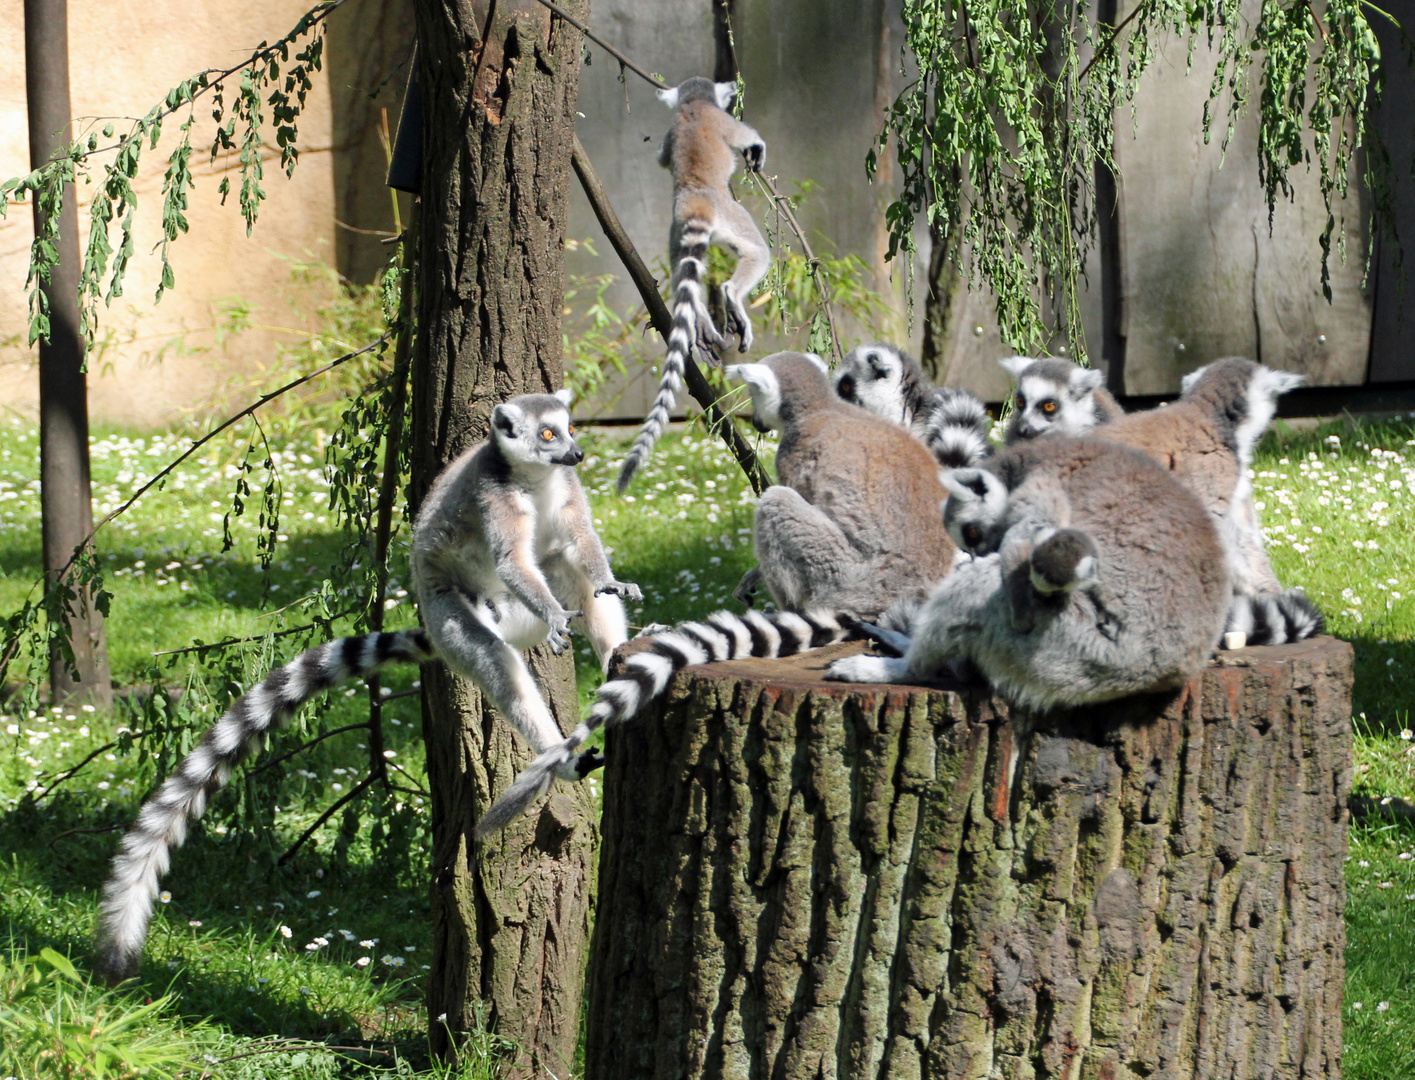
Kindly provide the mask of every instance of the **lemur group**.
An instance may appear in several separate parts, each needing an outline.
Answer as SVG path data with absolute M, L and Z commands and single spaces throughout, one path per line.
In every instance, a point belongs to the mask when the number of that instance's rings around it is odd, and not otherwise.
M 1002 449 L 994 446 L 984 405 L 966 390 L 933 387 L 909 355 L 887 344 L 856 347 L 833 372 L 814 354 L 787 352 L 725 368 L 751 391 L 753 426 L 780 434 L 776 483 L 760 496 L 753 525 L 756 563 L 734 593 L 746 609 L 644 632 L 648 639 L 598 691 L 583 723 L 564 736 L 519 652 L 542 642 L 560 654 L 572 629 L 587 636 L 604 669 L 629 635 L 623 600 L 642 601 L 639 587 L 615 580 L 575 468 L 584 457 L 571 424 L 569 392 L 523 395 L 493 408 L 488 439 L 451 462 L 431 488 L 413 528 L 411 558 L 422 628 L 346 638 L 307 651 L 235 701 L 195 749 L 146 801 L 116 856 L 102 906 L 99 963 L 111 978 L 135 969 L 170 852 L 241 760 L 312 696 L 392 662 L 441 663 L 475 683 L 538 754 L 477 824 L 478 835 L 502 828 L 558 781 L 578 782 L 604 761 L 588 744 L 597 728 L 633 718 L 685 666 L 744 657 L 782 657 L 852 638 L 872 638 L 877 654 L 850 655 L 831 664 L 828 678 L 864 683 L 981 682 L 1018 707 L 1040 711 L 1179 687 L 1204 665 L 1217 645 L 1288 643 L 1320 632 L 1323 618 L 1301 592 L 1282 587 L 1265 552 L 1247 475 L 1253 449 L 1273 417 L 1277 397 L 1302 380 L 1244 359 L 1220 359 L 1184 377 L 1180 401 L 1152 411 L 1124 414 L 1095 372 L 1061 359 L 1004 359 L 1017 384 Z M 676 114 L 659 156 L 675 178 L 670 247 L 673 322 L 658 395 L 619 475 L 622 492 L 669 419 L 690 351 L 753 343 L 746 300 L 769 266 L 769 248 L 728 187 L 740 153 L 749 168 L 761 169 L 766 149 L 758 133 L 726 113 L 734 86 L 697 78 L 661 94 Z M 707 303 L 705 250 L 712 243 L 732 249 L 739 262 L 722 291 L 726 334 L 714 325 Z M 763 590 L 776 610 L 752 609 Z

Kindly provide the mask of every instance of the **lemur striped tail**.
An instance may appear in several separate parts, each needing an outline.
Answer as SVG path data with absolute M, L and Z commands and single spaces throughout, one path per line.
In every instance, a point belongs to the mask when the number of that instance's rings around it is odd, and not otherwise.
M 859 636 L 856 619 L 845 614 L 820 611 L 800 613 L 779 612 L 765 613 L 750 610 L 742 615 L 720 610 L 700 622 L 685 623 L 649 637 L 650 644 L 624 661 L 624 674 L 601 685 L 586 719 L 560 744 L 544 752 L 522 771 L 474 828 L 478 838 L 507 826 L 548 789 L 553 778 L 583 753 L 582 746 L 598 728 L 628 720 L 662 692 L 677 671 L 692 665 L 750 657 L 767 658 L 784 657 Z
M 960 468 L 976 466 L 993 455 L 994 449 L 988 437 L 991 420 L 982 402 L 971 393 L 957 388 L 940 388 L 937 400 L 929 416 L 923 440 L 940 464 L 946 468 Z
M 1278 645 L 1298 642 L 1322 633 L 1325 627 L 1324 615 L 1301 590 L 1289 589 L 1284 591 L 1234 596 L 1225 630 L 1229 632 L 1239 631 L 1245 634 L 1249 646 Z
M 617 489 L 622 495 L 638 469 L 647 458 L 667 424 L 684 376 L 687 358 L 696 336 L 698 312 L 707 310 L 705 287 L 707 249 L 711 235 L 710 224 L 699 219 L 687 223 L 682 240 L 683 254 L 674 270 L 674 300 L 671 326 L 658 392 L 639 433 L 626 456 L 617 480 Z
M 104 890 L 97 946 L 99 971 L 112 981 L 134 972 L 144 943 L 160 878 L 169 868 L 171 850 L 185 841 L 188 822 L 202 815 L 209 796 L 227 785 L 233 768 L 271 731 L 287 722 L 301 705 L 323 691 L 394 661 L 420 663 L 436 656 L 425 631 L 415 629 L 345 638 L 306 651 L 236 700 L 177 768 L 147 800 L 123 840 Z

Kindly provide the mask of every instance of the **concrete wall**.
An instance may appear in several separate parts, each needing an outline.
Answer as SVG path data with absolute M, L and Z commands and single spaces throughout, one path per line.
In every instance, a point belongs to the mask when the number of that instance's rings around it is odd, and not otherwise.
M 264 187 L 268 196 L 249 239 L 234 195 L 221 207 L 216 187 L 224 174 L 239 186 L 239 166 L 233 155 L 210 162 L 211 109 L 197 103 L 189 234 L 171 246 L 178 287 L 155 306 L 152 300 L 161 264 L 150 252 L 160 236 L 161 183 L 167 156 L 176 145 L 178 116 L 168 120 L 158 149 L 146 151 L 136 186 L 139 198 L 135 249 L 122 296 L 101 313 L 100 348 L 91 359 L 90 400 L 94 417 L 143 425 L 159 423 L 214 404 L 279 365 L 278 348 L 312 329 L 312 313 L 333 289 L 327 278 L 301 284 L 292 276 L 296 263 L 322 262 L 357 280 L 369 280 L 387 256 L 373 233 L 390 230 L 393 220 L 377 133 L 382 108 L 396 125 L 411 37 L 411 12 L 399 0 L 353 0 L 329 17 L 324 65 L 300 122 L 301 161 L 287 180 L 273 148 L 266 148 Z M 255 0 L 237 5 L 209 0 L 119 0 L 104 4 L 70 4 L 71 107 L 78 117 L 144 115 L 171 87 L 205 67 L 231 67 L 261 43 L 286 34 L 307 8 L 305 0 Z M 0 225 L 0 404 L 32 412 L 38 399 L 35 354 L 23 344 L 28 318 L 24 285 L 32 235 L 32 210 L 20 205 Z M 24 69 L 23 6 L 20 0 L 0 2 L 0 175 L 29 172 Z M 237 302 L 248 306 L 252 329 L 221 339 L 222 311 Z M 80 244 L 87 241 L 89 194 L 80 186 Z

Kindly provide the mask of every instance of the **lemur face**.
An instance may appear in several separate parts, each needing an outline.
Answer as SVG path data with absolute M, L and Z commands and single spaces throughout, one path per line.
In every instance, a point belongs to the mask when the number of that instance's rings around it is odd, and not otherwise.
M 859 406 L 876 415 L 897 421 L 903 417 L 905 406 L 901 385 L 903 364 L 897 353 L 885 347 L 875 345 L 857 347 L 842 360 L 835 379 L 836 394 L 843 400 Z
M 950 494 L 943 506 L 944 526 L 957 547 L 976 557 L 985 556 L 996 551 L 1001 541 L 1008 498 L 1007 488 L 1000 478 L 987 470 L 968 468 L 939 471 L 939 478 Z
M 574 428 L 564 401 L 559 396 L 543 395 L 523 395 L 496 407 L 492 415 L 492 431 L 497 444 L 508 459 L 516 463 L 546 467 L 554 465 L 576 466 L 584 459 L 584 453 L 574 438 Z
M 1098 370 L 1082 368 L 1068 361 L 1056 359 L 1033 360 L 1023 357 L 1014 357 L 1001 361 L 1002 365 L 1014 374 L 1018 384 L 1013 399 L 1014 410 L 1007 436 L 1009 443 L 1056 434 L 1078 436 L 1096 426 L 1097 412 L 1094 397 L 1104 378 Z

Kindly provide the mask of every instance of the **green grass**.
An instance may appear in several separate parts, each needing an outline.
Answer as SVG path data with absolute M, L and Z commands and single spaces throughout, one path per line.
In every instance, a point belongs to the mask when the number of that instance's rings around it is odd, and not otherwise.
M 421 800 L 411 794 L 384 808 L 377 836 L 370 816 L 334 821 L 288 867 L 275 867 L 276 856 L 363 770 L 368 753 L 358 732 L 328 740 L 286 766 L 277 817 L 258 779 L 242 778 L 197 828 L 165 884 L 172 894 L 155 918 L 137 999 L 165 1001 L 146 1023 L 155 1038 L 178 1031 L 205 1055 L 235 1056 L 222 1075 L 315 1078 L 374 1068 L 405 1074 L 423 1062 L 421 990 L 428 912 L 419 851 L 426 849 Z M 1404 737 L 1415 680 L 1415 503 L 1415 424 L 1402 420 L 1298 434 L 1284 429 L 1265 443 L 1255 464 L 1255 490 L 1280 578 L 1304 586 L 1328 614 L 1330 629 L 1356 647 L 1356 785 L 1365 795 L 1415 798 L 1415 742 Z M 102 535 L 98 547 L 115 600 L 108 631 L 115 681 L 139 693 L 155 671 L 153 653 L 229 637 L 246 637 L 306 621 L 299 607 L 273 615 L 348 560 L 327 505 L 317 422 L 272 435 L 284 486 L 283 540 L 268 571 L 259 566 L 251 514 L 235 524 L 236 547 L 221 554 L 221 521 L 245 442 L 216 444 Z M 100 883 L 117 833 L 91 831 L 126 822 L 155 770 L 167 767 L 144 741 L 113 747 L 36 806 L 24 797 L 138 720 L 137 711 L 108 716 L 73 710 L 3 717 L 0 770 L 0 920 L 14 956 L 32 961 L 45 947 L 75 958 L 81 975 Z M 750 565 L 751 494 L 720 444 L 693 429 L 667 436 L 624 501 L 612 495 L 619 446 L 628 433 L 588 432 L 581 472 L 618 577 L 641 584 L 648 601 L 630 620 L 672 622 L 731 605 L 730 590 Z M 1415 858 L 1415 832 L 1407 825 L 1370 822 L 1353 826 L 1349 903 L 1346 1077 L 1361 1080 L 1415 1074 L 1415 1049 L 1407 1037 L 1415 982 Z M 0 422 L 0 612 L 15 608 L 38 572 L 39 536 L 34 432 L 22 423 Z M 183 437 L 102 430 L 94 441 L 95 502 L 101 514 L 187 443 Z M 302 646 L 290 638 L 252 644 L 234 658 L 229 683 L 202 680 L 191 654 L 164 659 L 163 682 L 187 686 L 190 704 L 209 719 L 229 692 Z M 389 745 L 414 782 L 421 782 L 423 760 L 416 700 L 396 697 L 387 706 Z M 336 692 L 279 745 L 366 716 L 361 688 Z M 581 696 L 591 694 L 600 676 L 586 642 L 576 640 Z M 267 1042 L 274 1037 L 369 1048 L 360 1055 Z M 93 1006 L 97 992 L 61 979 L 57 988 Z M 414 672 L 388 678 L 393 694 L 413 689 Z M 388 612 L 392 626 L 413 621 L 406 602 Z M 392 597 L 406 601 L 406 571 L 396 571 Z M 406 526 L 393 547 L 406 550 Z

